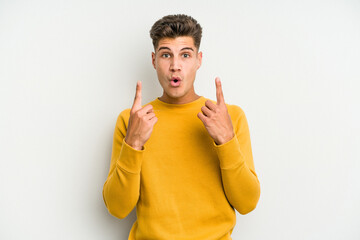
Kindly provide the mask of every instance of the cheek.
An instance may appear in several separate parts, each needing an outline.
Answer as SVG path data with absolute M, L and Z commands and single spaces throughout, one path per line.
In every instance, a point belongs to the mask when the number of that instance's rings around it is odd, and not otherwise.
M 156 66 L 156 70 L 158 74 L 161 74 L 163 72 L 163 68 L 162 65 L 158 64 Z
M 167 68 L 167 67 L 166 63 L 160 62 L 162 63 L 158 63 L 157 66 L 157 70 L 158 72 L 165 73 Z
M 191 70 L 191 74 L 195 75 L 197 70 L 198 70 L 198 66 L 194 64 L 192 69 Z

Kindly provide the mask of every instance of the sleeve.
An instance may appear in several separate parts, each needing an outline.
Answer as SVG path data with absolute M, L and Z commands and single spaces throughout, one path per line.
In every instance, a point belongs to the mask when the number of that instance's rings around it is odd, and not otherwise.
M 249 129 L 246 117 L 243 111 L 240 107 L 233 105 L 231 111 L 232 118 L 235 135 L 233 139 L 222 145 L 217 145 L 214 143 L 217 154 L 219 159 L 224 190 L 228 200 L 233 207 L 241 214 L 246 214 L 255 209 L 260 196 L 260 184 L 255 171 L 252 152 Z
M 138 201 L 140 188 L 140 174 L 143 155 L 144 150 L 135 150 L 124 141 L 126 134 L 127 125 L 129 117 L 129 110 L 124 110 L 119 116 L 117 120 L 114 132 L 113 141 L 111 160 L 109 173 L 106 181 L 103 187 L 103 198 L 108 211 L 114 216 L 120 218 L 125 218 L 132 210 Z

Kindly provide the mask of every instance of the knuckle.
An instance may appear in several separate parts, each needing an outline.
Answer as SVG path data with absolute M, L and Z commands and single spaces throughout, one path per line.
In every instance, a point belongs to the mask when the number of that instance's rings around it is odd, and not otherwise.
M 209 100 L 208 99 L 205 103 L 206 106 L 213 106 L 213 102 Z
M 138 110 L 135 114 L 136 117 L 141 118 L 141 112 L 139 111 Z

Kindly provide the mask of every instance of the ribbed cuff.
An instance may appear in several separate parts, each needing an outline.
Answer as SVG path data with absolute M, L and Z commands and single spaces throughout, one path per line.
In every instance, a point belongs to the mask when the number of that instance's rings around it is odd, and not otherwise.
M 214 143 L 215 149 L 217 153 L 220 163 L 220 168 L 223 169 L 230 169 L 246 162 L 243 154 L 240 148 L 240 144 L 236 136 L 236 134 L 231 140 L 221 145 L 216 145 L 214 141 Z
M 141 170 L 143 155 L 145 149 L 141 150 L 137 150 L 133 148 L 129 145 L 123 139 L 121 151 L 119 157 L 117 161 L 117 165 L 124 170 L 130 173 L 138 174 Z

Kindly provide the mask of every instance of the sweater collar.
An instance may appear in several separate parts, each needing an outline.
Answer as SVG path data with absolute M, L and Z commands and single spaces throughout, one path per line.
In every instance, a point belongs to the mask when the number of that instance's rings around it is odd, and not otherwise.
M 166 103 L 162 101 L 158 98 L 155 99 L 152 103 L 154 107 L 157 106 L 155 107 L 170 109 L 190 109 L 196 107 L 201 107 L 204 103 L 207 100 L 202 96 L 199 97 L 199 98 L 191 102 L 183 104 L 174 104 Z

